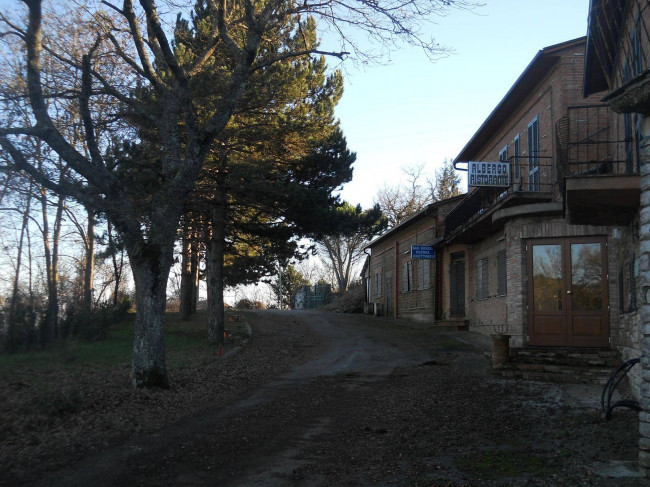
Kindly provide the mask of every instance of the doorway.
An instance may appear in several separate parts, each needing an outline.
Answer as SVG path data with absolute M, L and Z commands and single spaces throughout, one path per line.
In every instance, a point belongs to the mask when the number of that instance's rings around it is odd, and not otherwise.
M 456 252 L 450 254 L 450 265 L 449 269 L 450 275 L 450 316 L 465 316 L 465 252 Z
M 528 297 L 529 343 L 536 346 L 609 347 L 609 328 L 607 274 L 607 250 L 605 237 L 573 237 L 528 242 Z

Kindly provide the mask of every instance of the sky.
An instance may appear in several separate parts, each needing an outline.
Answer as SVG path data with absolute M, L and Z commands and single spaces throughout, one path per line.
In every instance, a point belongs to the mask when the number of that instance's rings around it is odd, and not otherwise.
M 482 0 L 487 4 L 473 11 L 460 10 L 452 11 L 427 29 L 437 42 L 454 50 L 454 54 L 432 63 L 419 48 L 403 48 L 392 53 L 390 63 L 361 69 L 348 65 L 344 66 L 345 91 L 336 111 L 350 149 L 357 153 L 353 181 L 344 186 L 341 197 L 351 203 L 370 207 L 380 186 L 397 184 L 404 177 L 401 167 L 425 163 L 425 172 L 430 175 L 447 159 L 452 160 L 456 157 L 539 51 L 543 48 L 586 35 L 589 0 Z

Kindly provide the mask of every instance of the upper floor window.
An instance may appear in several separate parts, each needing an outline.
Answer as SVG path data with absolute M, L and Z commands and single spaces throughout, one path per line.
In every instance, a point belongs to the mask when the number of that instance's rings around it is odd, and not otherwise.
M 539 157 L 539 119 L 537 115 L 528 125 L 528 141 L 529 163 L 529 191 L 540 191 Z
M 513 142 L 514 150 L 514 182 L 517 186 L 520 184 L 521 172 L 521 159 L 520 161 L 521 151 L 520 134 L 517 134 L 514 139 L 514 144 Z
M 499 161 L 502 162 L 508 162 L 508 145 L 506 145 L 499 153 Z

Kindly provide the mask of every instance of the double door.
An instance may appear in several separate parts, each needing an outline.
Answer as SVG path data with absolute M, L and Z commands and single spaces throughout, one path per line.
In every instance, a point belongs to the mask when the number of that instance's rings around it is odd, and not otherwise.
M 542 346 L 609 347 L 609 314 L 607 280 L 607 251 L 605 237 L 575 237 L 534 241 L 528 243 L 528 307 L 529 345 Z

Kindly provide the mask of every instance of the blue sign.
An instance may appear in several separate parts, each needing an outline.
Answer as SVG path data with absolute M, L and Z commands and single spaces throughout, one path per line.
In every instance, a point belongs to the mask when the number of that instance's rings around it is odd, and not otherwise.
M 411 257 L 414 259 L 434 259 L 435 255 L 433 247 L 429 245 L 411 245 Z

